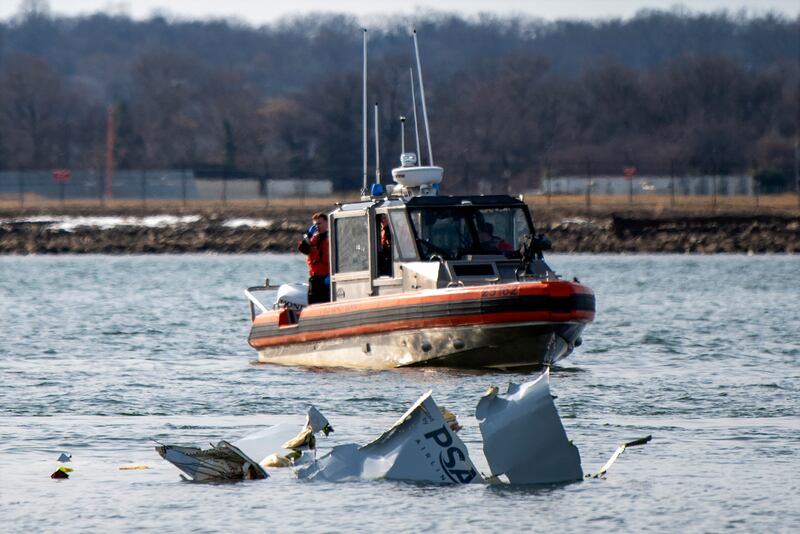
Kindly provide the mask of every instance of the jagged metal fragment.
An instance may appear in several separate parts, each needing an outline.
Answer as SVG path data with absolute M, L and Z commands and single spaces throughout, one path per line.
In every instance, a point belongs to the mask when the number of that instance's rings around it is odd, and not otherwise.
M 259 463 L 271 454 L 275 453 L 284 454 L 288 452 L 283 445 L 294 438 L 298 435 L 298 428 L 296 424 L 286 423 L 280 423 L 246 436 L 232 443 L 239 448 L 250 457 L 254 459 Z M 300 432 L 305 432 L 305 427 Z
M 284 456 L 294 450 L 311 449 L 315 447 L 316 440 L 314 435 L 319 432 L 323 432 L 327 436 L 333 429 L 326 418 L 312 405 L 308 411 L 304 427 L 298 433 L 296 425 L 284 423 L 273 426 L 245 437 L 232 443 L 249 456 L 257 459 L 261 464 L 268 457 L 274 454 Z
M 598 472 L 592 475 L 586 475 L 586 478 L 598 478 L 603 477 L 618 458 L 627 448 L 644 445 L 648 443 L 652 440 L 652 435 L 648 435 L 648 436 L 628 442 L 618 447 L 607 462 L 601 468 Z
M 156 451 L 165 459 L 177 467 L 195 481 L 221 481 L 261 479 L 269 478 L 267 472 L 257 463 L 233 445 L 223 440 L 209 449 L 166 445 L 156 446 Z
M 334 431 L 329 422 L 313 405 L 309 409 L 307 414 L 306 427 L 311 429 L 313 433 L 323 432 L 325 436 Z
M 393 426 L 374 441 L 362 447 L 355 444 L 347 444 L 334 447 L 328 454 L 316 461 L 295 471 L 298 478 L 333 481 L 384 479 L 449 484 L 463 484 L 483 481 L 469 457 L 466 446 L 447 424 L 429 391 L 417 400 L 414 404 Z
M 477 405 L 476 414 L 483 439 L 483 449 L 493 477 L 506 476 L 511 484 L 547 484 L 581 480 L 583 476 L 578 449 L 568 439 L 549 390 L 549 369 L 534 380 L 520 384 L 509 383 L 507 392 L 501 395 L 496 388 L 490 389 Z

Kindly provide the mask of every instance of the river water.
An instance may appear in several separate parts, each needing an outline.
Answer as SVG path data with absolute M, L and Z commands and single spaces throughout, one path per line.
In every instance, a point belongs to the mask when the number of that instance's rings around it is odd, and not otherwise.
M 585 330 L 584 345 L 553 372 L 551 386 L 569 436 L 580 449 L 585 472 L 597 470 L 621 442 L 652 434 L 650 445 L 627 450 L 604 478 L 551 488 L 443 487 L 383 481 L 352 483 L 299 482 L 280 470 L 270 480 L 211 485 L 180 482 L 178 470 L 156 455 L 153 441 L 203 446 L 223 438 L 232 440 L 269 424 L 295 421 L 301 426 L 307 406 L 314 403 L 329 419 L 337 431 L 320 445 L 369 441 L 381 433 L 428 388 L 437 401 L 459 415 L 464 439 L 477 466 L 486 471 L 473 409 L 485 388 L 525 377 L 499 373 L 432 370 L 382 371 L 320 371 L 253 365 L 255 354 L 247 345 L 248 319 L 242 288 L 260 283 L 268 273 L 273 281 L 302 280 L 305 265 L 300 255 L 167 256 L 108 256 L 0 257 L 0 513 L 3 531 L 303 531 L 540 530 L 797 531 L 800 527 L 800 334 L 800 258 L 792 256 L 549 256 L 550 264 L 565 277 L 577 276 L 597 292 L 597 321 Z M 73 455 L 71 479 L 56 481 L 49 478 L 62 451 Z M 147 464 L 148 470 L 121 471 L 125 464 Z

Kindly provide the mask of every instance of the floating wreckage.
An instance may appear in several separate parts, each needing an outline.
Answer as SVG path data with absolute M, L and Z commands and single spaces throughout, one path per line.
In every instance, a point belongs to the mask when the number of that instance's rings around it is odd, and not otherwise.
M 549 386 L 549 370 L 534 380 L 518 385 L 510 382 L 506 394 L 501 394 L 493 386 L 480 400 L 475 411 L 483 441 L 483 449 L 493 476 L 505 476 L 511 484 L 541 484 L 565 482 L 580 480 L 583 476 L 579 451 L 568 438 L 554 403 Z
M 322 432 L 327 436 L 333 429 L 323 415 L 313 405 L 308 412 L 306 422 L 299 434 L 294 425 L 286 423 L 273 426 L 233 442 L 223 440 L 207 449 L 160 444 L 155 448 L 159 455 L 180 469 L 193 481 L 227 481 L 264 479 L 269 478 L 266 467 L 279 467 L 299 464 L 305 450 L 313 450 L 316 445 L 316 432 Z
M 294 425 L 278 424 L 233 442 L 222 441 L 208 449 L 167 445 L 155 447 L 159 454 L 195 481 L 214 481 L 264 479 L 270 477 L 266 469 L 290 467 L 298 479 L 337 482 L 380 479 L 441 484 L 504 483 L 519 485 L 539 485 L 575 482 L 584 478 L 579 451 L 568 438 L 550 393 L 548 369 L 532 380 L 521 384 L 510 383 L 505 394 L 492 386 L 477 404 L 476 415 L 483 440 L 483 451 L 490 469 L 489 476 L 479 473 L 464 442 L 456 435 L 461 426 L 451 412 L 437 405 L 429 391 L 421 396 L 391 427 L 375 440 L 363 446 L 350 443 L 335 446 L 320 458 L 316 459 L 316 435 L 321 432 L 326 436 L 333 430 L 328 421 L 316 408 L 310 407 L 305 425 L 298 434 Z M 603 476 L 626 447 L 644 444 L 651 440 L 650 436 L 621 445 L 596 475 L 587 475 L 595 478 Z
M 69 473 L 72 473 L 75 469 L 70 467 L 61 465 L 50 475 L 50 478 L 55 479 L 69 479 Z M 70 463 L 71 461 L 72 455 L 67 453 L 61 453 L 57 460 L 60 463 Z
M 55 479 L 69 479 L 69 474 L 75 470 L 73 468 L 61 466 L 55 470 L 50 476 L 50 478 Z
M 428 390 L 389 430 L 368 445 L 347 444 L 336 446 L 327 454 L 318 460 L 294 471 L 299 479 L 341 481 L 384 479 L 448 484 L 453 483 L 461 484 L 482 481 L 469 456 L 468 450 L 451 426 L 454 422 L 448 423 Z

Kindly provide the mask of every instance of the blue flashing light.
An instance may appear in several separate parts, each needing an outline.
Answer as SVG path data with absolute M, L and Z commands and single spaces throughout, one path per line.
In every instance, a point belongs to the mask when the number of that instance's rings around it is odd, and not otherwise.
M 384 192 L 383 186 L 381 184 L 375 183 L 371 186 L 370 192 L 372 197 L 378 197 L 383 196 Z
M 438 194 L 440 190 L 440 184 L 436 183 L 437 184 L 432 184 L 431 189 L 432 187 L 433 192 L 438 195 Z

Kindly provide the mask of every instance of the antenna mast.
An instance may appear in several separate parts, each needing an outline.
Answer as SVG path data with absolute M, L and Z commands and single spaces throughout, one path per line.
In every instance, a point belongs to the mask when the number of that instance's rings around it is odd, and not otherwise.
M 413 33 L 413 37 L 420 88 L 424 123 L 428 148 L 429 160 L 429 165 L 433 166 L 434 162 L 430 137 L 429 125 L 427 113 L 422 74 L 416 30 L 414 28 Z
M 363 154 L 363 193 L 367 192 L 368 173 L 367 166 L 367 141 L 368 134 L 367 130 L 368 126 L 367 107 L 367 30 L 363 28 L 363 111 L 363 136 L 362 140 Z
M 376 166 L 376 184 L 381 184 L 380 165 L 379 140 L 379 116 L 378 103 L 376 102 L 374 106 L 375 136 L 375 144 Z
M 417 157 L 421 159 L 421 154 L 418 123 L 417 116 L 417 109 L 415 95 L 415 88 L 413 72 L 413 68 L 409 68 L 411 85 L 411 90 L 413 113 L 415 130 L 416 140 L 416 151 Z
M 405 154 L 405 120 L 406 120 L 405 116 L 400 116 L 401 128 L 401 154 Z

